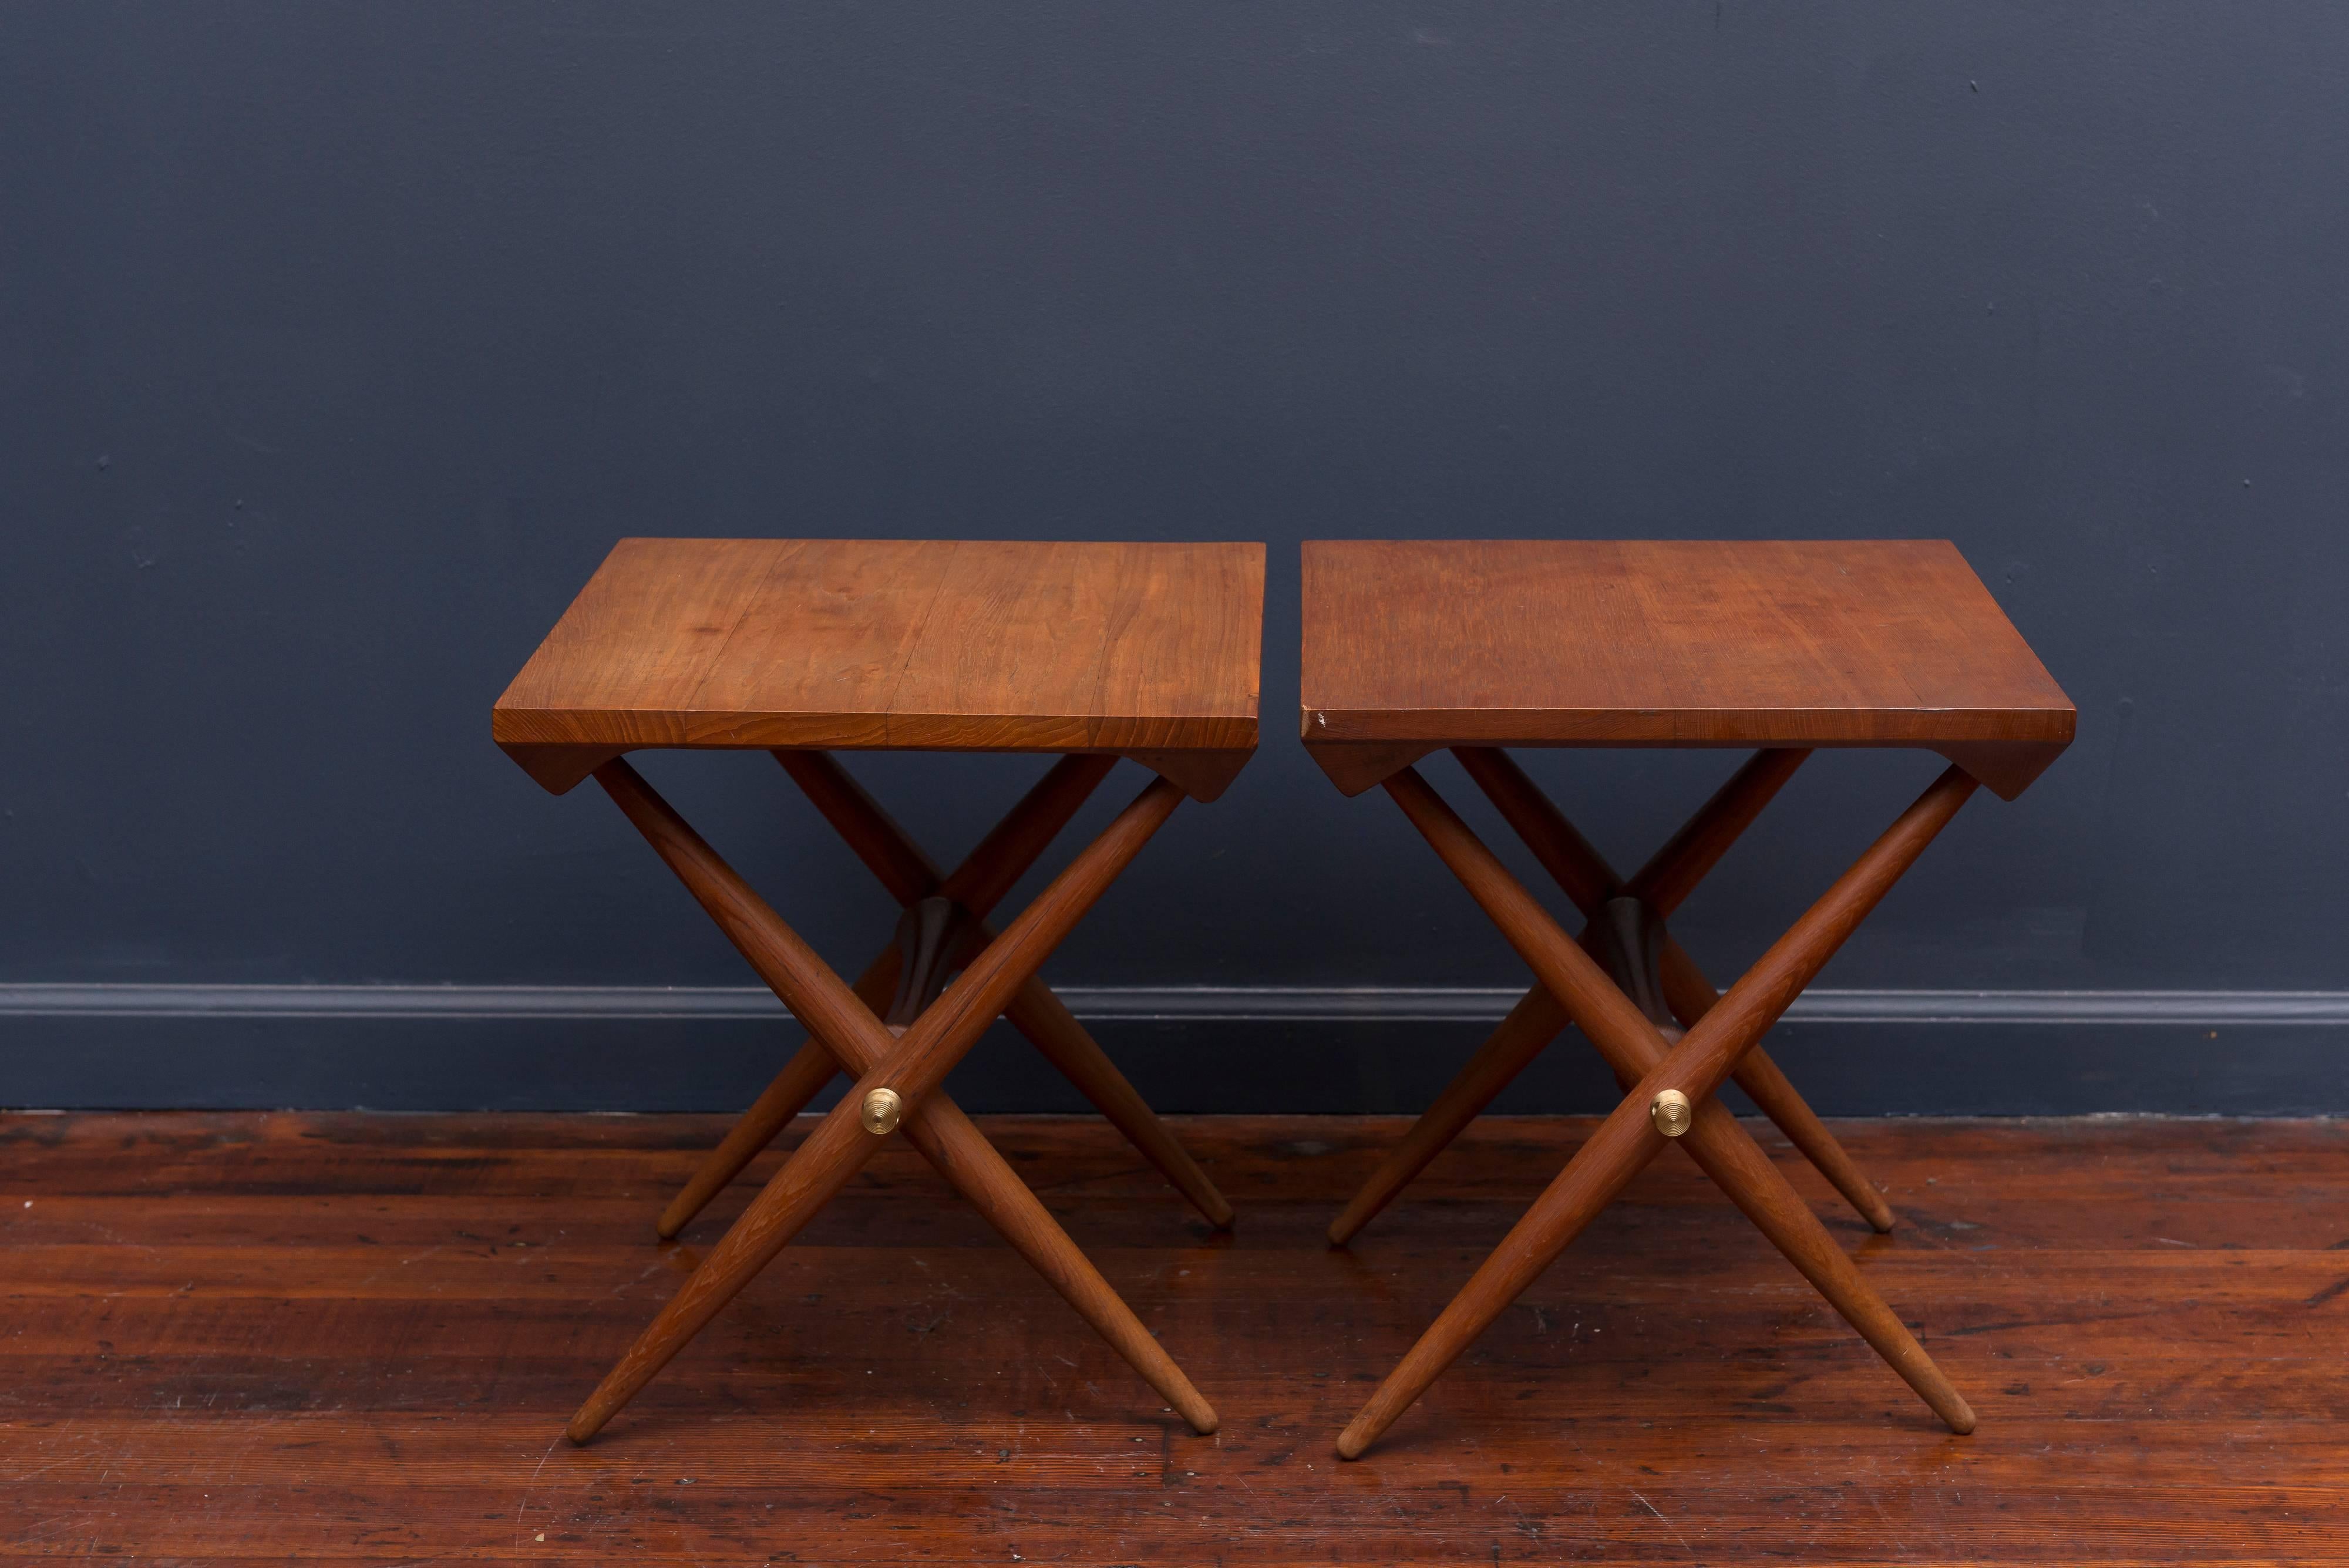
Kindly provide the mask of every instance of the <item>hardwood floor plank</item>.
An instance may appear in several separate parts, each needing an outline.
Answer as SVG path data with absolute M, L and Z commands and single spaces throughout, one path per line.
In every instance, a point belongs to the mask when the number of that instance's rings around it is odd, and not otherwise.
M 918 1162 L 891 1150 L 591 1448 L 559 1442 L 561 1421 L 781 1156 L 772 1152 L 675 1247 L 654 1245 L 649 1222 L 721 1125 L 715 1118 L 205 1116 L 0 1118 L 0 1561 L 104 1553 L 149 1562 L 553 1563 L 624 1554 L 653 1562 L 1388 1563 L 1623 1562 L 2349 1563 L 2349 1130 L 2334 1123 L 1844 1123 L 1836 1129 L 1902 1215 L 1891 1236 L 1865 1235 L 1772 1133 L 1764 1141 L 1983 1414 L 1975 1437 L 1948 1437 L 1684 1161 L 1660 1161 L 1361 1463 L 1333 1459 L 1334 1431 L 1591 1127 L 1589 1122 L 1483 1122 L 1349 1251 L 1328 1249 L 1319 1231 L 1401 1126 L 1366 1119 L 1195 1119 L 1178 1130 L 1241 1211 L 1233 1234 L 1211 1235 L 1107 1128 L 1088 1120 L 1003 1119 L 987 1129 L 1226 1416 L 1215 1438 L 1193 1437 Z

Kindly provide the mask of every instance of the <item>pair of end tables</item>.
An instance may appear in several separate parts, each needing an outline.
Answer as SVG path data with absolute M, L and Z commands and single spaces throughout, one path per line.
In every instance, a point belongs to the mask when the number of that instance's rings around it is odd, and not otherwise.
M 2071 741 L 2075 711 L 1948 542 L 1341 542 L 1303 546 L 1302 742 L 1343 794 L 1383 787 L 1524 960 L 1537 981 L 1330 1228 L 1343 1245 L 1571 1023 L 1606 1058 L 1625 1096 L 1343 1430 L 1339 1453 L 1359 1457 L 1667 1143 L 1676 1142 L 1955 1432 L 1972 1429 L 1973 1412 L 1714 1092 L 1732 1078 L 1873 1227 L 1894 1223 L 1884 1199 L 1756 1044 L 1980 784 L 2013 799 Z M 627 539 L 617 545 L 494 707 L 493 738 L 538 783 L 557 794 L 594 777 L 810 1035 L 659 1219 L 671 1238 L 841 1072 L 854 1080 L 570 1421 L 569 1437 L 587 1441 L 893 1137 L 903 1135 L 1200 1434 L 1216 1429 L 1216 1412 L 940 1085 L 998 1016 L 1020 1031 L 1216 1226 L 1232 1207 L 1041 979 L 1039 968 L 1185 798 L 1217 799 L 1256 749 L 1265 554 L 1261 545 Z M 1738 981 L 1720 992 L 1670 933 L 1668 919 L 1815 748 L 1928 749 L 1950 765 Z M 642 748 L 765 749 L 903 909 L 894 939 L 853 982 L 833 972 L 625 759 Z M 1523 747 L 1752 747 L 1754 755 L 1628 879 L 1617 874 L 1506 753 Z M 831 754 L 861 749 L 1054 753 L 1059 759 L 960 865 L 944 873 Z M 1413 766 L 1447 748 L 1588 923 L 1569 936 Z M 1155 776 L 1014 919 L 989 917 L 1123 756 Z

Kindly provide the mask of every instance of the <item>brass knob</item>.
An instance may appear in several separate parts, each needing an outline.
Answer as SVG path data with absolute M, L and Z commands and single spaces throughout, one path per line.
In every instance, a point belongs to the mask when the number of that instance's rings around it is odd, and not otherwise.
M 1659 1093 L 1651 1102 L 1651 1116 L 1655 1128 L 1666 1137 L 1679 1137 L 1689 1130 L 1692 1121 L 1692 1104 L 1685 1094 L 1676 1089 L 1667 1089 Z
M 885 1136 L 895 1131 L 899 1125 L 904 1108 L 901 1097 L 894 1089 L 878 1087 L 864 1095 L 861 1106 L 861 1124 L 866 1132 L 878 1136 Z

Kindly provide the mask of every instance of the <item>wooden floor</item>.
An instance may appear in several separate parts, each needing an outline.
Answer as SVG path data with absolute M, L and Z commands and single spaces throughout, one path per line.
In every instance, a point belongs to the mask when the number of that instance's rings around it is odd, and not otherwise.
M 1847 1139 L 1903 1217 L 1893 1237 L 1869 1237 L 1806 1170 L 1795 1177 L 1982 1412 L 1976 1437 L 1951 1438 L 1680 1158 L 1669 1154 L 1362 1462 L 1336 1461 L 1331 1439 L 1358 1403 L 1563 1159 L 1588 1122 L 1487 1121 L 1348 1252 L 1328 1250 L 1319 1231 L 1399 1123 L 1324 1119 L 1195 1121 L 1182 1128 L 1241 1211 L 1235 1235 L 1211 1236 L 1095 1122 L 997 1121 L 989 1130 L 1223 1412 L 1220 1434 L 1195 1438 L 920 1166 L 893 1150 L 589 1449 L 560 1440 L 561 1423 L 751 1190 L 740 1185 L 675 1248 L 652 1243 L 652 1219 L 721 1124 L 700 1118 L 187 1116 L 0 1117 L 0 1554 L 181 1562 L 1392 1563 L 1609 1561 L 1877 1563 L 2344 1562 L 2349 1548 L 2349 1127 L 2317 1122 L 1851 1123 Z

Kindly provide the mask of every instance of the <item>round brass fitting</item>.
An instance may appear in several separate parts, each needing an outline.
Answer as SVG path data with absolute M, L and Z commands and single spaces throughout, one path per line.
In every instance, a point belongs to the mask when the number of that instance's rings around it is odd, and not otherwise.
M 867 1093 L 863 1099 L 860 1110 L 861 1124 L 864 1130 L 876 1136 L 885 1136 L 895 1131 L 900 1124 L 904 1107 L 900 1096 L 892 1088 L 877 1087 Z
M 1666 1137 L 1679 1137 L 1689 1130 L 1692 1121 L 1693 1108 L 1691 1099 L 1679 1089 L 1667 1089 L 1659 1093 L 1651 1102 L 1651 1116 L 1655 1128 Z

